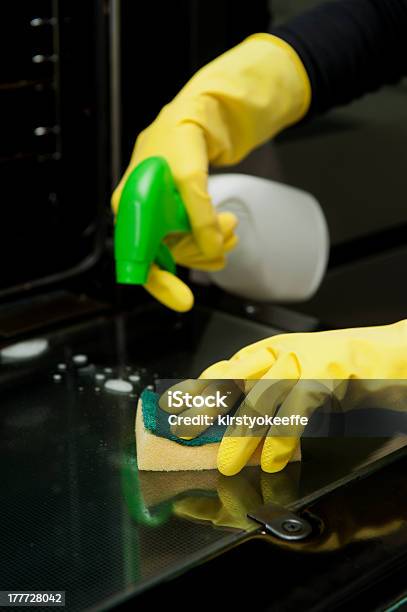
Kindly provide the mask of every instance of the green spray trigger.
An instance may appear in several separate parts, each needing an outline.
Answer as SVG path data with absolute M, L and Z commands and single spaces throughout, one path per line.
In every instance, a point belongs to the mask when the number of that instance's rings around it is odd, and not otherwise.
M 122 191 L 116 220 L 114 236 L 114 249 L 116 264 L 116 279 L 118 283 L 129 284 L 146 284 L 150 267 L 153 262 L 172 273 L 176 273 L 176 266 L 170 251 L 163 241 L 168 234 L 176 232 L 190 232 L 191 228 L 184 203 L 177 189 L 169 165 L 163 157 L 150 157 L 141 162 L 130 174 Z

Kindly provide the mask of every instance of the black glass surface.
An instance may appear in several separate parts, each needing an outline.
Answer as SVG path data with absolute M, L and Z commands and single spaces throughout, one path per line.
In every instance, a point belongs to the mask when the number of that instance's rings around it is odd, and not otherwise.
M 267 501 L 258 491 L 267 489 L 269 500 L 295 508 L 352 477 L 378 455 L 376 441 L 369 441 L 369 448 L 345 439 L 346 448 L 329 440 L 321 448 L 315 440 L 308 440 L 303 449 L 303 464 L 293 464 L 280 474 L 263 475 L 258 468 L 248 468 L 235 478 L 220 477 L 216 471 L 171 474 L 137 473 L 134 424 L 138 392 L 158 376 L 165 378 L 195 376 L 210 363 L 229 356 L 240 347 L 277 332 L 271 328 L 224 314 L 198 309 L 186 316 L 173 315 L 156 305 L 132 314 L 99 319 L 50 334 L 48 350 L 32 360 L 1 362 L 1 479 L 3 498 L 0 523 L 2 548 L 0 577 L 1 589 L 65 590 L 67 609 L 106 608 L 239 542 L 258 529 L 258 525 L 245 519 L 245 509 Z M 236 496 L 237 507 L 243 508 L 232 525 L 228 519 L 217 522 L 179 515 L 176 502 L 195 495 L 220 502 L 221 488 Z M 108 378 L 126 378 L 137 373 L 141 377 L 130 395 L 117 395 L 107 392 L 95 374 L 103 374 Z M 79 354 L 87 355 L 86 366 L 76 366 L 72 358 Z

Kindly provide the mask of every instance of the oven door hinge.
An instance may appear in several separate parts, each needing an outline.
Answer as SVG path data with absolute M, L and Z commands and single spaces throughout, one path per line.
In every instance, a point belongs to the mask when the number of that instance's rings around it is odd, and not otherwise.
M 266 532 L 286 541 L 292 541 L 290 542 L 300 541 L 308 537 L 312 532 L 312 526 L 307 520 L 288 510 L 284 507 L 277 504 L 270 503 L 253 512 L 249 513 L 248 517 L 261 524 Z

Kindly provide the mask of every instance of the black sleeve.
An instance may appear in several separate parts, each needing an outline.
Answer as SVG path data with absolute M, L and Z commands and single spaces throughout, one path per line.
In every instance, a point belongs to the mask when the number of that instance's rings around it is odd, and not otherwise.
M 341 0 L 326 3 L 295 18 L 285 24 L 273 29 L 272 33 L 288 42 L 297 52 L 302 60 L 309 76 L 312 87 L 312 100 L 310 113 L 319 113 L 338 105 L 344 104 L 368 92 L 374 91 L 383 85 L 398 82 L 407 72 L 407 0 Z

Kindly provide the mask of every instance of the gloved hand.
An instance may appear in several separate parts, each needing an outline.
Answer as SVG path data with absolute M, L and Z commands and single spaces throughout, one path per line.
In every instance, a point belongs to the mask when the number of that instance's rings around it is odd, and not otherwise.
M 237 242 L 237 236 L 233 233 L 237 223 L 237 218 L 232 213 L 224 212 L 217 215 L 217 219 L 222 236 L 223 246 L 223 251 L 222 255 L 211 258 L 203 256 L 197 245 L 193 234 L 175 234 L 168 237 L 165 242 L 169 248 L 176 263 L 192 269 L 207 271 L 213 271 L 221 269 L 224 264 L 223 255 L 233 249 Z M 145 287 L 151 295 L 168 307 L 179 312 L 189 311 L 193 307 L 194 298 L 190 289 L 181 279 L 167 271 L 159 268 L 156 264 L 152 264 Z
M 200 379 L 223 379 L 245 381 L 246 396 L 235 416 L 252 415 L 275 415 L 278 409 L 278 417 L 288 417 L 299 414 L 308 418 L 330 397 L 340 402 L 346 393 L 348 380 L 372 381 L 371 385 L 366 384 L 355 387 L 357 396 L 365 386 L 367 392 L 382 394 L 388 380 L 407 381 L 407 320 L 390 325 L 378 327 L 337 330 L 325 332 L 282 334 L 260 341 L 241 350 L 230 359 L 213 365 L 203 372 Z M 247 462 L 259 444 L 263 442 L 261 461 L 262 469 L 267 472 L 277 472 L 285 467 L 293 455 L 305 426 L 297 422 L 289 428 L 262 427 L 255 429 L 255 435 L 242 426 L 229 426 L 221 442 L 218 457 L 218 468 L 223 475 L 237 474 Z M 398 409 L 406 410 L 405 386 Z M 197 380 L 197 393 L 203 394 L 203 380 Z M 163 398 L 160 402 L 162 409 L 167 409 Z M 189 382 L 189 392 L 193 393 L 191 380 Z
M 222 55 L 197 72 L 173 100 L 163 108 L 153 123 L 138 136 L 130 163 L 112 198 L 113 211 L 117 212 L 121 192 L 128 175 L 134 167 L 147 157 L 159 155 L 168 161 L 178 188 L 187 208 L 196 244 L 202 258 L 206 262 L 215 260 L 222 266 L 224 261 L 225 241 L 223 233 L 207 192 L 208 165 L 222 166 L 238 162 L 253 149 L 305 115 L 310 103 L 311 89 L 307 73 L 295 51 L 283 40 L 268 34 L 256 34 Z M 185 289 L 175 281 L 172 285 L 165 273 L 154 266 L 146 288 L 171 307 L 169 296 Z M 175 296 L 175 303 L 187 303 L 186 294 L 180 297 Z

